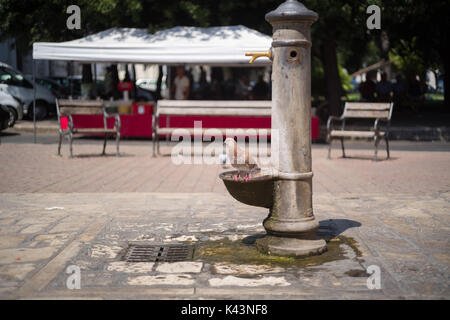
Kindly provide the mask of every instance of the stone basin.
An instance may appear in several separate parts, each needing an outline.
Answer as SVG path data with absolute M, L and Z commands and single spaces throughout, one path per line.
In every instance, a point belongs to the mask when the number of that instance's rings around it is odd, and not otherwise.
M 228 191 L 232 197 L 241 202 L 248 205 L 269 208 L 273 207 L 273 200 L 274 180 L 272 175 L 252 175 L 248 181 L 243 180 L 242 178 L 237 181 L 233 179 L 238 173 L 237 169 L 232 171 L 227 171 L 220 174 L 219 176 L 223 181 Z

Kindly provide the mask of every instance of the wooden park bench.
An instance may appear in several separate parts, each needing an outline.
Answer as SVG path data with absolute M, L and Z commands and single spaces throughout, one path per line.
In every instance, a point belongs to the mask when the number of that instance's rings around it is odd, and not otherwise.
M 182 129 L 187 130 L 192 134 L 194 133 L 194 128 L 182 128 L 170 127 L 170 116 L 234 116 L 271 116 L 271 101 L 254 101 L 224 101 L 214 100 L 210 101 L 204 100 L 159 100 L 157 104 L 156 112 L 154 112 L 152 123 L 153 133 L 153 156 L 156 156 L 156 148 L 159 155 L 159 135 L 170 135 L 176 130 Z M 216 128 L 222 131 L 223 134 L 237 135 L 250 128 Z M 159 119 L 161 115 L 166 115 L 166 127 L 162 128 L 160 126 Z M 270 129 L 261 129 L 255 128 L 254 131 L 265 130 L 266 134 L 270 134 Z M 202 134 L 206 130 L 209 128 L 202 128 Z
M 344 139 L 351 138 L 374 139 L 375 148 L 374 161 L 377 161 L 377 155 L 378 145 L 381 139 L 385 139 L 388 160 L 390 158 L 389 147 L 389 128 L 393 107 L 393 103 L 377 103 L 355 102 L 346 102 L 343 114 L 340 117 L 330 116 L 327 123 L 327 142 L 329 143 L 328 154 L 328 159 L 330 159 L 332 140 L 337 139 L 341 141 L 342 152 L 345 159 Z M 346 119 L 375 119 L 374 126 L 365 131 L 345 130 Z M 333 127 L 335 121 L 341 122 L 340 130 Z
M 70 147 L 70 157 L 73 157 L 72 147 L 73 137 L 76 134 L 104 134 L 103 155 L 105 154 L 107 139 L 110 136 L 116 136 L 116 155 L 119 156 L 119 146 L 121 122 L 120 119 L 119 114 L 115 112 L 107 112 L 113 108 L 117 108 L 118 105 L 124 102 L 116 101 L 88 100 L 56 99 L 56 105 L 58 120 L 59 141 L 58 148 L 58 155 L 60 155 L 62 140 L 64 136 L 68 136 Z M 103 127 L 79 128 L 74 125 L 73 115 L 77 114 L 89 115 L 98 114 L 103 114 Z M 108 128 L 107 123 L 107 118 L 115 118 L 114 128 Z

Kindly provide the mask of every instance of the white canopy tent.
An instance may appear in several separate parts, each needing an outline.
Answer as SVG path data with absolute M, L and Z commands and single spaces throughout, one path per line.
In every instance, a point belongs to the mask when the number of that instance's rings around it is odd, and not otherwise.
M 60 43 L 44 42 L 37 42 L 33 44 L 33 60 L 54 60 L 93 63 L 121 63 L 140 64 L 183 65 L 187 64 L 196 65 L 227 66 L 266 66 L 270 64 L 270 60 L 266 57 L 256 60 L 253 64 L 249 64 L 250 57 L 245 56 L 245 52 L 256 51 L 267 51 L 271 46 L 271 37 L 244 26 L 233 26 L 213 27 L 205 28 L 180 26 L 164 30 L 151 34 L 146 29 L 128 28 L 113 28 L 79 39 Z M 34 136 L 34 142 L 36 142 L 35 100 L 33 104 Z M 35 66 L 33 62 L 33 83 L 35 78 Z
M 249 57 L 244 56 L 247 51 L 267 51 L 271 46 L 271 37 L 241 25 L 231 26 L 202 28 L 194 27 L 176 27 L 160 31 L 153 34 L 148 33 L 146 29 L 122 28 L 113 28 L 76 40 L 58 43 L 38 42 L 33 44 L 33 59 L 52 60 L 59 60 L 98 63 L 136 63 L 172 65 L 185 64 L 217 65 L 224 66 L 248 66 Z M 254 66 L 270 64 L 269 58 L 263 58 L 255 61 Z

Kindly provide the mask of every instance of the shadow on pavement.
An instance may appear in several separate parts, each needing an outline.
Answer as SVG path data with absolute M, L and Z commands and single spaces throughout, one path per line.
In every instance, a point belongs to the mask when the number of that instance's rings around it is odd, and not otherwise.
M 73 155 L 73 159 L 80 158 L 78 159 L 89 158 L 102 158 L 106 157 L 109 158 L 113 157 L 122 158 L 132 157 L 136 157 L 136 155 L 132 154 L 119 153 L 121 154 L 119 155 L 121 156 L 117 157 L 115 153 L 109 153 L 111 154 L 105 153 L 107 154 L 75 154 Z
M 319 221 L 319 229 L 318 234 L 320 234 L 322 230 L 326 233 L 332 233 L 333 237 L 336 237 L 343 233 L 348 229 L 361 226 L 361 223 L 357 221 L 345 219 L 327 219 L 329 220 L 325 220 Z
M 350 156 L 335 158 L 336 159 L 347 159 L 364 160 L 368 160 L 373 161 L 373 156 L 367 156 L 358 155 L 354 156 Z M 400 159 L 397 157 L 391 157 L 388 159 L 384 156 L 380 157 L 379 155 L 376 162 L 388 161 L 392 160 L 394 161 Z M 334 158 L 330 159 L 333 160 L 333 159 Z
M 338 236 L 343 233 L 348 229 L 356 227 L 360 227 L 362 224 L 357 221 L 345 219 L 329 219 L 325 220 L 319 221 L 319 228 L 317 234 L 318 238 L 326 238 L 327 241 L 329 238 L 333 238 Z M 265 237 L 267 233 L 259 233 L 252 235 L 248 236 L 243 239 L 242 242 L 247 245 L 253 245 L 257 239 Z

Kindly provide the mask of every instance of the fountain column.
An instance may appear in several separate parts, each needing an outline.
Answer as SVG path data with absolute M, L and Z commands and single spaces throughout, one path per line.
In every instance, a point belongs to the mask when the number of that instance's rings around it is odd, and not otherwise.
M 279 173 L 279 178 L 274 183 L 274 203 L 269 215 L 263 223 L 268 235 L 258 240 L 256 245 L 262 251 L 270 254 L 292 256 L 299 256 L 319 254 L 326 250 L 326 242 L 322 239 L 316 239 L 315 235 L 319 225 L 313 214 L 312 191 L 311 130 L 311 51 L 310 31 L 311 24 L 318 19 L 318 15 L 295 0 L 287 0 L 276 9 L 266 14 L 265 18 L 273 27 L 273 40 L 270 55 L 273 62 L 272 71 L 272 112 L 271 116 L 273 135 L 279 134 L 272 142 L 271 148 L 272 154 L 278 160 L 273 164 Z

